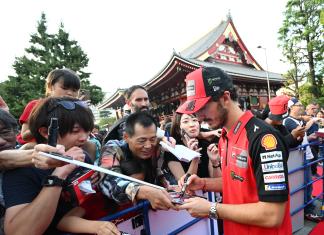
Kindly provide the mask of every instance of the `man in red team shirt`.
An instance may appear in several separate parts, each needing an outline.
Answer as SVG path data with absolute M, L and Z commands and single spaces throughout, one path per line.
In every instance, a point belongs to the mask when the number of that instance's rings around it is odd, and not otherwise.
M 178 208 L 187 210 L 192 216 L 201 217 L 220 218 L 224 220 L 224 233 L 229 235 L 238 234 L 280 234 L 284 235 L 292 233 L 289 209 L 289 197 L 287 163 L 288 149 L 280 133 L 265 122 L 254 117 L 250 111 L 244 112 L 239 108 L 236 101 L 237 95 L 231 78 L 223 71 L 214 67 L 199 68 L 186 77 L 187 93 L 187 101 L 178 108 L 177 112 L 189 114 L 196 113 L 201 120 L 205 120 L 214 129 L 223 127 L 222 134 L 219 143 L 219 151 L 222 162 L 222 178 L 200 178 L 194 174 L 187 181 L 189 190 L 199 190 L 223 192 L 223 203 L 214 203 L 198 197 L 188 199 Z M 183 179 L 178 183 L 183 186 Z

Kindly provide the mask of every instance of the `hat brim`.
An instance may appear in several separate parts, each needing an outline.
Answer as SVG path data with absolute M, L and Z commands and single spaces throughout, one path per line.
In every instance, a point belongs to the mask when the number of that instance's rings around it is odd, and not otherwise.
M 188 100 L 186 102 L 179 106 L 177 110 L 176 111 L 177 113 L 188 114 L 192 114 L 198 111 L 204 106 L 205 106 L 207 102 L 212 98 L 210 97 L 205 97 L 203 98 Z
M 270 113 L 269 112 L 268 118 L 274 121 L 281 121 L 285 119 L 287 116 L 288 118 L 288 112 L 286 112 L 286 113 L 278 115 L 277 115 Z

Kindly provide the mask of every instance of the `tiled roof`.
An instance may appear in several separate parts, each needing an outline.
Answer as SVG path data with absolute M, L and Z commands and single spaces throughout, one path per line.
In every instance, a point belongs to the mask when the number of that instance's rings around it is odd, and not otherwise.
M 226 72 L 231 75 L 236 75 L 242 77 L 250 77 L 252 78 L 264 80 L 266 76 L 266 72 L 262 70 L 258 70 L 244 66 L 236 64 L 235 64 L 216 62 L 210 63 L 212 62 L 207 62 L 194 59 L 185 59 L 192 63 L 194 63 L 201 66 L 212 67 L 217 67 L 222 69 Z M 283 78 L 281 74 L 270 72 L 268 72 L 269 76 L 269 80 L 279 81 L 282 82 Z
M 223 21 L 216 27 L 189 47 L 184 50 L 180 53 L 182 57 L 189 58 L 196 58 L 210 48 L 215 41 L 220 37 L 227 27 L 229 18 L 227 21 Z

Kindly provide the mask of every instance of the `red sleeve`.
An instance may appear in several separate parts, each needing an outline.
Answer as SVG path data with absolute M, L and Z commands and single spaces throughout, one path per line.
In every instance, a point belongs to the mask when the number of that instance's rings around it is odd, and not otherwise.
M 32 109 L 35 107 L 39 100 L 33 100 L 29 102 L 26 106 L 24 110 L 19 119 L 19 122 L 22 126 L 22 124 L 27 122 L 31 113 Z

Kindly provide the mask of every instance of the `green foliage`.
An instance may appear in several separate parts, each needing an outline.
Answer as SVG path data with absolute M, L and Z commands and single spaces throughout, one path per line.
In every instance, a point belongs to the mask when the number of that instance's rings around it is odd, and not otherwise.
M 13 116 L 19 117 L 25 106 L 30 100 L 37 99 L 44 96 L 45 92 L 45 80 L 47 75 L 51 70 L 61 68 L 69 68 L 75 71 L 80 76 L 81 82 L 81 88 L 90 91 L 91 101 L 92 104 L 96 104 L 103 100 L 104 95 L 100 87 L 95 85 L 91 85 L 89 79 L 90 73 L 84 71 L 83 69 L 87 67 L 89 60 L 87 56 L 80 46 L 79 46 L 77 41 L 69 39 L 69 34 L 65 32 L 63 24 L 59 25 L 59 31 L 55 34 L 51 34 L 47 33 L 46 18 L 43 12 L 37 26 L 37 32 L 31 35 L 30 41 L 30 47 L 25 49 L 26 54 L 21 57 L 17 57 L 13 65 L 14 68 L 17 75 L 8 77 L 9 79 L 1 83 L 0 84 L 0 93 L 7 103 Z
M 114 117 L 103 117 L 105 118 L 100 118 L 98 125 L 101 127 L 99 128 L 103 128 L 108 126 L 106 125 L 111 126 L 115 121 L 116 123 L 116 118 Z
M 302 96 L 305 95 L 304 89 L 311 92 L 317 99 L 324 96 L 321 89 L 323 85 L 323 76 L 324 68 L 323 59 L 324 47 L 323 26 L 320 22 L 320 14 L 323 7 L 323 0 L 289 0 L 286 5 L 285 16 L 282 26 L 279 30 L 279 45 L 282 49 L 287 61 L 292 65 L 292 70 L 288 71 L 289 77 L 288 84 L 294 84 L 296 89 Z M 304 86 L 302 93 L 299 89 L 298 83 L 306 80 L 308 81 L 307 90 Z

